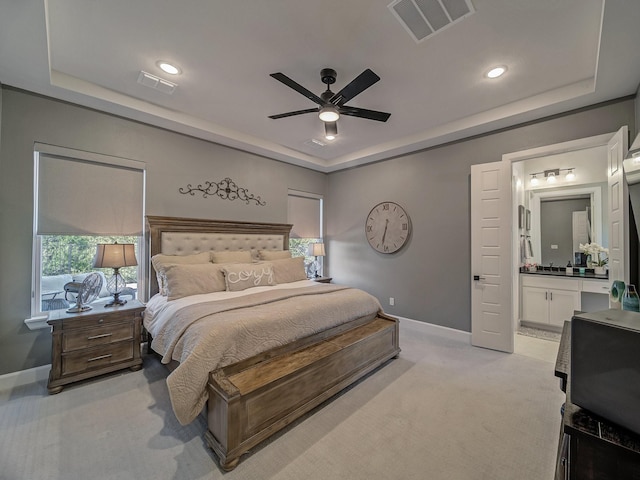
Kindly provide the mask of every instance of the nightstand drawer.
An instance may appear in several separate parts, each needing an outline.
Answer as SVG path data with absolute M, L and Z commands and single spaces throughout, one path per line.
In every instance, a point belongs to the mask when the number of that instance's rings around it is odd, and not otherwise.
M 52 326 L 52 365 L 47 387 L 50 394 L 59 393 L 67 384 L 126 368 L 136 371 L 143 367 L 140 349 L 142 312 L 146 309 L 142 303 L 135 299 L 122 306 L 107 308 L 97 303 L 92 309 L 81 313 L 76 313 L 59 310 L 51 312 L 48 324 Z
M 133 324 L 130 322 L 114 325 L 108 324 L 101 327 L 63 332 L 62 352 L 68 352 L 98 345 L 108 344 L 132 339 L 134 334 Z
M 69 354 L 62 355 L 62 375 L 67 375 L 74 374 L 88 370 L 102 367 L 116 363 L 122 362 L 133 359 L 133 342 L 122 342 L 122 343 L 107 345 L 101 347 Z
M 116 311 L 102 308 L 103 312 L 97 311 L 97 308 L 73 318 L 64 318 L 63 330 L 106 325 L 108 324 L 121 323 L 124 321 L 131 321 L 136 318 L 136 313 L 131 310 Z

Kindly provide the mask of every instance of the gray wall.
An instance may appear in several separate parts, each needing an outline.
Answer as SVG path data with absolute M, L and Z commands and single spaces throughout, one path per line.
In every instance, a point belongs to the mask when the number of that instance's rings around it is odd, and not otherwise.
M 470 168 L 472 164 L 500 161 L 503 154 L 616 131 L 625 124 L 634 132 L 634 101 L 628 99 L 616 102 L 424 151 L 371 165 L 329 174 L 329 190 L 326 203 L 328 272 L 336 282 L 357 286 L 377 296 L 388 313 L 470 332 L 471 273 L 470 268 Z M 405 207 L 412 219 L 413 235 L 408 244 L 398 254 L 388 255 L 378 254 L 369 247 L 364 236 L 364 220 L 373 205 L 385 200 L 394 201 Z M 389 306 L 389 297 L 395 297 L 395 306 Z
M 575 211 L 585 211 L 590 206 L 591 202 L 589 198 L 584 199 L 553 199 L 540 201 L 541 260 L 542 264 L 547 265 L 551 263 L 556 266 L 566 266 L 568 262 L 574 263 L 572 213 Z M 552 244 L 557 246 L 557 249 L 551 249 Z
M 10 88 L 3 87 L 2 92 L 0 144 L 0 262 L 0 349 L 1 355 L 0 374 L 50 363 L 50 334 L 47 330 L 29 331 L 22 321 L 30 316 L 33 206 L 33 144 L 39 142 L 147 162 L 146 214 L 153 215 L 186 216 L 200 218 L 277 222 L 287 222 L 287 192 L 289 188 L 326 195 L 327 178 L 325 174 L 271 160 L 179 134 Z M 267 202 L 266 206 L 247 205 L 239 201 L 225 201 L 215 197 L 206 198 L 178 194 L 178 188 L 190 183 L 195 185 L 206 180 L 220 180 L 227 176 Z
M 0 349 L 3 353 L 0 374 L 50 363 L 50 333 L 46 330 L 31 332 L 22 323 L 30 314 L 33 195 L 33 142 L 42 142 L 147 162 L 147 214 L 258 221 L 286 222 L 287 188 L 326 194 L 327 273 L 337 281 L 359 287 L 376 295 L 389 313 L 466 331 L 470 331 L 470 164 L 499 161 L 504 153 L 615 131 L 623 124 L 635 132 L 633 100 L 626 100 L 366 166 L 326 175 L 51 99 L 7 87 L 3 87 L 0 121 L 0 263 Z M 373 205 L 386 199 L 402 204 L 412 217 L 414 233 L 407 246 L 395 255 L 379 255 L 368 247 L 364 235 L 364 219 Z M 218 180 L 228 176 L 268 202 L 266 207 L 248 206 L 242 203 L 179 195 L 178 187 L 210 179 Z M 396 307 L 387 305 L 390 296 L 395 297 Z

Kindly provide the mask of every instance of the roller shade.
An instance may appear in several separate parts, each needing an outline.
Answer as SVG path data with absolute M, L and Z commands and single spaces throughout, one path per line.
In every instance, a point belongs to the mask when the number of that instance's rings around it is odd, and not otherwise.
M 37 158 L 38 185 L 37 218 L 36 232 L 40 235 L 132 235 L 141 236 L 143 231 L 144 170 L 140 169 L 48 154 L 40 153 Z
M 288 194 L 288 223 L 294 224 L 290 234 L 292 238 L 321 238 L 321 199 Z

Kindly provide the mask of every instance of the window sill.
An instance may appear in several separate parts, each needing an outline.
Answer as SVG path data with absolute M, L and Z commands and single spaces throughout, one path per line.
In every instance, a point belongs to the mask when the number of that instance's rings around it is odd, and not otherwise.
M 52 327 L 47 323 L 48 317 L 46 314 L 45 316 L 39 316 L 28 318 L 24 320 L 25 325 L 29 328 L 29 330 L 49 329 Z

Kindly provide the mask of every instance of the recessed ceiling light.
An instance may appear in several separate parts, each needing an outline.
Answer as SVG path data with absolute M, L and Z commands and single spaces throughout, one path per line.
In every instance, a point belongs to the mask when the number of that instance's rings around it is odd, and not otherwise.
M 165 72 L 169 74 L 176 75 L 181 73 L 181 71 L 179 67 L 175 66 L 174 65 L 164 61 L 158 61 L 157 63 L 158 67 L 162 69 Z
M 506 66 L 497 66 L 488 71 L 486 74 L 487 77 L 493 79 L 493 78 L 497 78 L 501 76 L 506 72 L 507 68 Z

